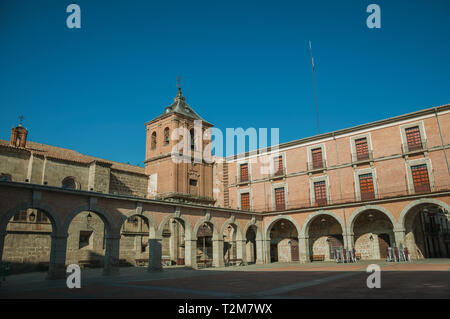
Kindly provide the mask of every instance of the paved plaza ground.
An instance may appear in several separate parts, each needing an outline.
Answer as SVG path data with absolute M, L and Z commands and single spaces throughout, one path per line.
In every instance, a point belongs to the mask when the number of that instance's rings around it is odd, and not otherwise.
M 0 298 L 118 298 L 212 298 L 216 299 L 239 298 L 249 299 L 264 298 L 450 298 L 450 259 L 428 259 L 409 263 L 391 263 L 376 261 L 363 261 L 353 264 L 337 264 L 329 262 L 319 262 L 306 264 L 290 263 L 279 263 L 194 270 L 181 267 L 169 267 L 160 272 L 147 272 L 146 268 L 121 267 L 119 275 L 106 277 L 101 275 L 102 269 L 90 269 L 82 270 L 81 289 L 68 289 L 65 280 L 45 280 L 46 273 L 42 272 L 8 276 L 0 288 Z M 374 263 L 381 267 L 381 288 L 369 289 L 366 284 L 369 275 L 366 271 L 367 266 Z

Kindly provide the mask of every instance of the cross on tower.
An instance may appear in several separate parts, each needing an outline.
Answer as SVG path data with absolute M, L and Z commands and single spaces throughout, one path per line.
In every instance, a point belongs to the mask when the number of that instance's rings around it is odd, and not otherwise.
M 21 115 L 17 118 L 19 119 L 19 123 L 22 124 L 22 123 L 25 118 L 23 115 Z
M 181 77 L 182 76 L 178 75 L 177 80 L 177 84 L 178 90 L 181 90 Z

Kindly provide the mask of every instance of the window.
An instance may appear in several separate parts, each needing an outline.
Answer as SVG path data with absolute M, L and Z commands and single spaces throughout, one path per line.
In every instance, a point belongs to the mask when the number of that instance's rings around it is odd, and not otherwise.
M 22 210 L 20 211 L 14 215 L 13 221 L 23 221 L 23 222 L 27 221 L 27 212 L 26 210 Z
M 416 193 L 420 193 L 429 192 L 431 191 L 430 186 L 428 175 L 427 165 L 425 164 L 420 164 L 422 165 L 411 166 L 412 177 L 414 186 L 414 189 Z
M 195 150 L 195 133 L 194 129 L 191 129 L 190 132 L 190 138 L 191 150 Z
M 366 137 L 358 139 L 355 140 L 356 158 L 359 161 L 369 159 L 369 153 L 367 139 Z
M 248 193 L 241 193 L 241 209 L 244 210 L 250 210 L 250 194 Z
M 283 163 L 283 158 L 281 155 L 275 158 L 274 159 L 274 169 L 275 173 L 274 174 L 275 176 L 279 176 L 284 174 Z
M 11 175 L 7 174 L 1 174 L 0 177 L 0 181 L 11 181 L 12 179 L 11 180 Z
M 422 149 L 422 144 L 419 126 L 413 126 L 415 127 L 407 128 L 405 129 L 408 151 L 412 151 L 420 149 Z
M 70 177 L 66 177 L 62 182 L 62 188 L 69 189 L 76 189 L 76 184 L 74 178 Z
M 375 197 L 374 187 L 372 173 L 367 173 L 369 174 L 365 174 L 359 175 L 359 182 L 360 186 L 361 200 L 365 200 L 374 199 Z
M 241 164 L 240 167 L 240 182 L 247 182 L 249 180 L 248 169 L 248 165 L 247 163 L 245 164 Z
M 286 209 L 285 200 L 285 191 L 284 187 L 280 187 L 282 188 L 276 188 L 275 191 L 275 207 L 277 211 Z
M 319 168 L 323 168 L 324 167 L 323 162 L 322 152 L 322 148 L 316 148 L 311 150 L 312 160 L 312 165 L 313 169 Z
M 325 181 L 317 181 L 319 182 L 314 182 L 314 186 L 315 202 L 316 206 L 322 206 L 327 204 L 326 184 Z
M 170 132 L 168 127 L 167 126 L 164 130 L 164 145 L 168 145 L 170 141 L 170 134 L 169 134 Z
M 156 148 L 157 140 L 157 136 L 156 132 L 153 132 L 151 136 L 151 149 L 155 149 Z
M 192 186 L 197 186 L 197 180 L 193 179 L 189 179 L 189 185 Z

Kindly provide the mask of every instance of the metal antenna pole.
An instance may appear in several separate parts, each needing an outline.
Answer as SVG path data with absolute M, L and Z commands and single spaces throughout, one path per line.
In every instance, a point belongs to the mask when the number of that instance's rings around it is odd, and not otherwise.
M 315 100 L 316 110 L 316 116 L 318 133 L 319 135 L 320 133 L 319 119 L 318 106 L 317 97 L 315 81 L 314 72 L 314 63 L 313 59 L 312 50 L 311 41 L 309 41 L 310 52 L 311 56 L 312 74 L 312 79 L 313 83 Z

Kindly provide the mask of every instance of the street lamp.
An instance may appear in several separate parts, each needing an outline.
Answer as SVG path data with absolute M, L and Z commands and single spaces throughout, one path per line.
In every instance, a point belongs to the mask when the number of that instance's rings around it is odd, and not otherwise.
M 89 212 L 86 218 L 87 218 L 87 225 L 89 226 L 92 220 L 92 216 Z
M 33 222 L 34 222 L 36 216 L 33 211 L 29 216 L 30 221 Z

